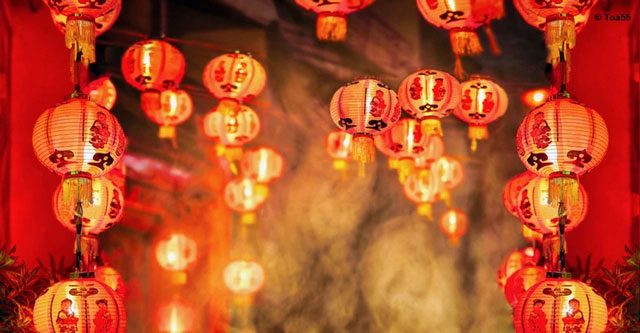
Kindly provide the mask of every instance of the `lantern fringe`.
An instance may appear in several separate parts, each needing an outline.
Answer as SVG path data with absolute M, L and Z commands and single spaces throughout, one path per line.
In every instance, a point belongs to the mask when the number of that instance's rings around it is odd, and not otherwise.
M 420 121 L 421 128 L 423 135 L 429 136 L 430 135 L 437 135 L 441 137 L 443 136 L 442 128 L 441 125 L 441 121 L 437 118 L 429 117 L 424 119 Z
M 334 13 L 322 13 L 318 15 L 316 29 L 316 35 L 318 40 L 322 41 L 337 42 L 341 42 L 346 39 L 347 29 L 347 21 L 345 16 Z
M 223 98 L 219 103 L 216 109 L 216 111 L 220 112 L 224 115 L 227 115 L 234 116 L 238 114 L 240 105 L 238 101 L 234 99 L 228 98 Z
M 451 206 L 451 192 L 447 190 L 444 190 L 440 192 L 439 197 L 445 204 L 449 209 Z
M 575 22 L 570 18 L 564 18 L 548 21 L 545 26 L 545 41 L 548 51 L 547 62 L 555 66 L 560 62 L 560 53 L 566 47 L 571 50 L 575 46 L 576 40 Z M 570 52 L 565 52 L 565 57 L 566 55 Z
M 468 56 L 480 54 L 483 50 L 478 36 L 476 31 L 472 30 L 464 29 L 452 29 L 450 32 L 450 40 L 452 47 L 453 53 L 457 56 Z
M 374 161 L 375 155 L 375 148 L 372 137 L 364 135 L 354 135 L 352 143 L 352 150 L 351 152 L 353 160 L 360 164 L 359 173 L 360 177 L 364 175 L 364 169 L 365 165 L 370 163 Z
M 468 136 L 471 141 L 471 151 L 476 153 L 477 149 L 477 141 L 480 140 L 484 140 L 488 139 L 489 135 L 488 129 L 486 125 L 469 125 L 468 134 Z
M 400 184 L 404 184 L 407 178 L 414 172 L 415 168 L 415 163 L 413 159 L 409 158 L 403 158 L 398 161 L 398 167 L 397 171 Z
M 334 159 L 333 162 L 333 166 L 334 170 L 340 171 L 344 171 L 347 170 L 348 166 L 348 164 L 346 160 L 342 159 Z
M 561 174 L 557 175 L 553 174 L 549 176 L 548 202 L 549 204 L 558 205 L 561 201 L 570 207 L 571 206 L 577 204 L 579 192 L 579 182 L 576 176 L 568 174 Z
M 68 16 L 67 19 L 65 29 L 65 41 L 66 47 L 72 50 L 72 59 L 75 59 L 78 53 L 82 51 L 82 62 L 86 65 L 95 62 L 95 25 L 94 21 L 81 17 Z
M 462 62 L 460 56 L 456 55 L 455 57 L 454 72 L 455 77 L 459 79 L 460 80 L 464 80 L 466 77 L 466 73 L 463 67 Z
M 241 214 L 240 222 L 245 225 L 251 225 L 256 223 L 257 219 L 257 217 L 255 213 L 253 212 L 246 212 Z
M 79 201 L 83 204 L 93 203 L 93 195 L 92 180 L 90 176 L 86 175 L 76 175 L 67 176 L 63 179 L 61 192 L 62 196 L 62 204 L 66 207 L 74 207 Z
M 388 160 L 388 169 L 393 170 L 397 170 L 399 167 L 399 160 L 391 157 L 389 157 Z
M 502 51 L 501 50 L 500 46 L 498 45 L 497 38 L 490 24 L 489 23 L 484 26 L 484 30 L 489 42 L 491 51 L 494 55 L 500 55 Z
M 429 203 L 422 203 L 417 206 L 417 215 L 426 217 L 429 222 L 433 221 L 432 210 L 432 205 Z
M 176 137 L 176 130 L 175 126 L 169 125 L 161 125 L 159 128 L 158 137 L 161 139 L 175 139 Z

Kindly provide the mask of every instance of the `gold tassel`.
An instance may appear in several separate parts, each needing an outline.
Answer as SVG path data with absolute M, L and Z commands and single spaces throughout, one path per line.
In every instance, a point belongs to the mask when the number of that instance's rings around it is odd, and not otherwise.
M 472 30 L 462 29 L 451 29 L 450 32 L 450 40 L 452 47 L 453 53 L 458 56 L 468 56 L 480 54 L 483 50 L 478 36 L 476 31 Z
M 243 224 L 247 225 L 251 225 L 256 223 L 257 218 L 255 213 L 253 212 L 246 212 L 241 214 L 240 222 Z
M 549 204 L 558 205 L 561 200 L 564 203 L 569 207 L 577 204 L 579 192 L 579 183 L 576 175 L 561 173 L 559 174 L 552 174 L 549 178 Z
M 451 206 L 451 195 L 450 191 L 446 190 L 442 190 L 439 195 L 439 197 L 445 204 L 449 209 Z
M 468 136 L 471 141 L 471 151 L 476 153 L 477 149 L 477 141 L 480 140 L 484 140 L 488 139 L 489 134 L 488 129 L 486 125 L 469 125 L 468 134 Z
M 415 163 L 413 159 L 409 158 L 403 158 L 398 161 L 399 165 L 398 166 L 398 171 L 397 169 L 400 184 L 404 184 L 406 180 L 409 176 L 414 171 L 415 167 Z
M 440 119 L 433 117 L 429 117 L 422 119 L 420 122 L 422 133 L 423 135 L 428 136 L 433 135 L 437 135 L 441 137 L 443 136 Z
M 459 80 L 463 80 L 466 78 L 466 74 L 462 64 L 461 59 L 459 55 L 456 55 L 455 58 L 454 73 L 455 77 L 459 79 Z
M 426 217 L 429 222 L 433 221 L 432 212 L 432 207 L 430 203 L 422 203 L 417 206 L 417 215 Z
M 176 137 L 176 130 L 175 126 L 169 125 L 161 125 L 159 128 L 158 138 L 163 139 L 175 139 Z
M 553 65 L 558 65 L 560 58 L 560 53 L 565 45 L 571 50 L 575 46 L 576 40 L 575 21 L 570 17 L 561 17 L 547 22 L 545 26 L 545 40 L 548 52 L 547 62 Z M 565 52 L 566 56 L 569 52 Z
M 347 170 L 348 166 L 348 164 L 346 160 L 342 159 L 334 159 L 333 162 L 333 166 L 334 170 L 340 171 L 344 171 Z
M 394 157 L 389 157 L 388 160 L 388 168 L 391 170 L 397 170 L 399 167 L 399 159 L 393 158 Z
M 372 137 L 364 135 L 354 135 L 352 143 L 352 150 L 351 152 L 353 160 L 360 164 L 359 173 L 360 176 L 364 176 L 364 172 L 366 164 L 373 162 L 375 157 L 375 148 Z
M 494 55 L 499 55 L 501 54 L 501 50 L 498 44 L 497 39 L 490 24 L 489 23 L 484 26 L 485 35 L 486 34 L 490 45 L 491 51 Z
M 67 17 L 65 32 L 65 44 L 72 52 L 72 58 L 75 59 L 80 50 L 82 53 L 82 62 L 87 65 L 95 62 L 95 24 L 92 20 L 88 20 L 84 17 L 74 16 Z
M 90 174 L 84 173 L 73 172 L 64 176 L 62 183 L 62 201 L 64 206 L 69 207 L 74 207 L 79 202 L 86 204 L 93 202 L 93 195 L 92 180 Z
M 255 189 L 257 195 L 263 197 L 268 197 L 269 193 L 269 189 L 267 185 L 263 184 L 256 184 Z
M 224 115 L 234 116 L 238 114 L 240 106 L 239 102 L 236 100 L 229 98 L 223 98 L 219 103 L 216 109 L 216 111 L 220 112 Z
M 318 15 L 317 22 L 316 31 L 317 39 L 321 41 L 340 42 L 346 40 L 347 28 L 347 21 L 345 16 L 334 13 L 322 13 Z

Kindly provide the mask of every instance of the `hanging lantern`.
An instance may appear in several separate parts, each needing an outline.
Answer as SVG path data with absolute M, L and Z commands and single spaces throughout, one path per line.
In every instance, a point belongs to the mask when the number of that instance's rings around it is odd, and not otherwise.
M 398 96 L 401 107 L 419 121 L 424 135 L 443 135 L 440 122 L 440 119 L 449 115 L 459 105 L 461 94 L 461 90 L 460 83 L 451 75 L 445 72 L 428 69 L 424 69 L 410 75 L 403 80 L 398 90 Z
M 608 145 L 608 133 L 606 125 L 603 119 L 596 111 L 568 98 L 560 98 L 548 102 L 529 112 L 520 125 L 517 132 L 516 143 L 518 154 L 525 167 L 538 175 L 550 178 L 549 187 L 549 200 L 554 203 L 561 201 L 565 203 L 575 203 L 578 198 L 578 177 L 596 167 L 602 160 L 606 153 Z
M 582 332 L 599 333 L 604 332 L 607 325 L 607 307 L 604 299 L 590 286 L 580 281 L 564 278 L 547 277 L 546 279 L 529 288 L 520 299 L 514 311 L 514 325 L 517 333 L 552 332 Z
M 63 177 L 62 194 L 64 203 L 87 202 L 93 195 L 91 183 L 92 178 L 101 176 L 110 171 L 118 162 L 123 155 L 126 144 L 126 138 L 116 118 L 107 110 L 88 100 L 77 98 L 72 98 L 47 110 L 39 116 L 34 127 L 32 141 L 36 156 L 43 165 Z
M 295 2 L 306 10 L 315 12 L 318 15 L 316 29 L 316 35 L 318 40 L 323 41 L 340 42 L 346 40 L 347 28 L 347 15 L 360 10 L 372 4 L 376 0 L 341 0 L 329 1 L 307 0 L 295 0 Z
M 464 172 L 462 164 L 455 158 L 448 156 L 440 156 L 431 166 L 431 172 L 435 173 L 440 179 L 440 183 L 442 184 L 441 191 L 439 194 L 439 198 L 445 202 L 449 207 L 451 203 L 450 191 L 456 188 L 462 183 L 464 176 Z
M 64 27 L 65 35 L 65 43 L 67 47 L 72 50 L 72 60 L 76 59 L 78 53 L 82 52 L 82 63 L 87 64 L 95 62 L 95 39 L 97 34 L 96 27 L 96 20 L 102 16 L 106 20 L 108 13 L 115 13 L 115 17 L 110 19 L 115 21 L 122 5 L 120 0 L 110 0 L 92 1 L 88 5 L 86 0 L 49 0 L 44 2 L 50 9 L 54 18 L 61 16 L 65 17 Z
M 268 187 L 250 178 L 237 178 L 232 180 L 226 185 L 224 194 L 226 203 L 228 207 L 237 212 L 242 213 L 242 217 L 241 219 L 243 223 L 253 223 L 255 220 L 255 215 L 252 213 L 264 203 L 268 195 Z
M 44 294 L 37 298 L 33 311 L 34 322 L 36 330 L 41 333 L 68 333 L 72 332 L 83 333 L 91 333 L 98 332 L 111 333 L 124 332 L 126 327 L 126 316 L 125 307 L 120 296 L 108 286 L 92 278 L 80 278 L 60 281 L 49 287 Z
M 353 137 L 352 135 L 342 131 L 338 130 L 329 133 L 326 139 L 326 146 L 327 152 L 332 159 L 333 157 L 333 166 L 335 170 L 342 171 L 346 170 L 348 165 L 348 161 L 351 151 L 351 145 Z
M 107 75 L 90 82 L 82 90 L 89 100 L 108 110 L 112 110 L 117 98 L 117 91 L 113 83 Z
M 430 170 L 433 166 L 435 162 L 441 158 L 444 151 L 444 143 L 442 138 L 434 135 L 426 136 L 423 153 L 415 157 L 414 164 L 416 169 L 420 169 L 426 171 Z M 399 158 L 397 159 L 399 164 L 400 164 Z
M 238 110 L 238 105 L 254 98 L 262 92 L 266 84 L 266 73 L 264 67 L 250 55 L 236 52 L 221 55 L 211 60 L 204 69 L 203 76 L 203 82 L 208 91 L 220 101 L 219 105 L 217 110 L 225 114 L 235 114 Z
M 267 147 L 260 147 L 251 149 L 244 152 L 240 165 L 243 175 L 252 179 L 262 184 L 269 184 L 281 177 L 283 173 L 284 164 L 282 156 L 275 150 Z
M 477 149 L 477 140 L 487 140 L 489 134 L 487 125 L 492 122 L 501 117 L 506 113 L 508 105 L 508 97 L 505 91 L 496 83 L 491 79 L 478 76 L 472 76 L 470 80 L 466 81 L 461 84 L 462 92 L 461 104 L 454 110 L 454 115 L 461 120 L 469 124 L 469 130 L 468 135 L 471 142 L 471 150 L 475 152 Z
M 455 245 L 459 244 L 460 238 L 466 234 L 468 227 L 468 218 L 466 214 L 462 211 L 454 208 L 450 208 L 441 216 L 440 221 L 440 228 L 443 233 L 448 237 L 450 244 Z
M 557 235 L 559 232 L 559 206 L 557 202 L 556 203 L 549 201 L 550 195 L 550 180 L 544 177 L 535 177 L 524 186 L 520 192 L 519 196 L 518 215 L 524 225 L 537 232 L 544 234 L 550 234 Z M 579 183 L 579 193 L 576 201 L 570 204 L 565 205 L 567 219 L 565 223 L 565 232 L 572 231 L 583 221 L 587 214 L 588 200 L 587 194 L 583 186 Z
M 197 245 L 195 241 L 183 234 L 176 233 L 171 235 L 166 239 L 160 241 L 156 247 L 156 258 L 161 267 L 169 271 L 177 272 L 186 270 L 189 266 L 195 262 L 197 258 Z
M 224 147 L 224 152 L 230 160 L 236 161 L 239 160 L 242 154 L 242 146 L 255 138 L 258 134 L 260 130 L 260 120 L 257 113 L 245 105 L 241 105 L 238 112 L 234 115 L 226 114 L 219 111 L 213 111 L 204 116 L 204 134 L 212 138 L 222 147 Z
M 422 172 L 419 170 L 408 176 L 403 186 L 403 190 L 406 197 L 411 201 L 416 204 L 418 209 L 417 211 L 419 216 L 425 216 L 430 222 L 432 219 L 432 214 L 431 205 L 437 198 L 437 196 L 441 189 L 440 179 L 435 173 L 429 172 Z
M 101 35 L 105 32 L 109 30 L 115 23 L 118 18 L 121 11 L 121 0 L 116 0 L 120 5 L 114 7 L 114 8 L 95 18 L 94 22 L 95 26 L 95 36 L 96 38 Z M 51 9 L 50 13 L 54 24 L 59 31 L 66 34 L 66 28 L 67 16 L 59 13 Z
M 373 137 L 383 133 L 392 127 L 399 120 L 401 112 L 395 92 L 382 82 L 372 79 L 363 79 L 351 82 L 342 87 L 333 95 L 330 108 L 331 117 L 336 125 L 344 131 L 353 135 L 352 150 L 352 158 L 361 165 L 361 172 L 364 165 L 373 161 L 375 156 Z
M 542 281 L 546 278 L 546 271 L 544 268 L 536 266 L 525 266 L 511 275 L 511 276 L 507 278 L 504 290 L 505 297 L 508 303 L 514 308 L 522 295 L 532 286 Z
M 124 281 L 118 271 L 112 267 L 108 265 L 104 265 L 102 266 L 98 266 L 94 271 L 96 281 L 97 280 L 108 286 L 117 293 L 120 298 L 124 300 L 126 289 Z
M 163 333 L 188 333 L 194 331 L 194 325 L 197 321 L 197 319 L 194 308 L 189 304 L 182 301 L 175 300 L 164 304 L 159 308 L 157 314 L 158 332 Z
M 527 265 L 531 266 L 535 266 L 540 258 L 540 253 L 535 247 L 526 247 L 524 248 L 515 250 L 511 252 L 506 256 L 505 256 L 498 269 L 497 274 L 497 281 L 498 285 L 501 289 L 504 288 L 509 277 L 514 273 Z
M 176 135 L 176 131 L 175 126 L 182 124 L 190 117 L 193 111 L 193 103 L 189 94 L 185 91 L 181 89 L 167 89 L 159 93 L 159 103 L 143 104 L 142 108 L 146 116 L 155 123 L 160 125 L 159 134 L 159 138 L 168 138 L 173 139 Z
M 121 189 L 105 177 L 99 177 L 92 180 L 91 185 L 91 199 L 82 203 L 83 214 L 82 215 L 82 230 L 84 234 L 89 235 L 89 234 L 96 235 L 112 227 L 121 220 L 123 214 L 124 202 L 124 198 Z M 58 221 L 68 230 L 75 233 L 76 229 L 75 219 L 76 215 L 76 202 L 71 202 L 65 203 L 62 192 L 62 184 L 60 184 L 55 191 L 53 197 L 53 210 Z
M 503 190 L 502 197 L 503 204 L 506 210 L 511 214 L 518 217 L 518 207 L 520 204 L 519 196 L 520 192 L 525 185 L 531 180 L 536 177 L 534 173 L 526 171 L 508 180 Z
M 264 271 L 261 265 L 254 261 L 237 260 L 230 263 L 224 270 L 224 282 L 228 289 L 234 293 L 242 295 L 252 294 L 260 290 L 264 283 L 265 276 Z

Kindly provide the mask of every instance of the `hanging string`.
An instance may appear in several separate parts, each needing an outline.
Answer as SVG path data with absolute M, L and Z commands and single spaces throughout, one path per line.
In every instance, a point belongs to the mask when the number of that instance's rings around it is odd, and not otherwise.
M 558 211 L 559 223 L 560 247 L 559 253 L 558 264 L 561 272 L 566 272 L 566 260 L 565 237 L 565 228 L 567 220 L 567 211 L 564 203 L 562 200 L 559 202 Z
M 75 266 L 75 272 L 78 273 L 82 272 L 83 267 L 82 266 L 82 224 L 83 214 L 82 201 L 78 200 L 76 207 L 76 210 L 74 218 L 74 222 L 76 226 L 76 235 Z

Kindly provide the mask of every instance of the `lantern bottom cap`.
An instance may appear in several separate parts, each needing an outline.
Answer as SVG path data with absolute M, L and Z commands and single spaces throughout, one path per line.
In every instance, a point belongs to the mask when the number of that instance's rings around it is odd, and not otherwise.
M 347 21 L 345 16 L 339 13 L 330 12 L 328 13 L 322 13 L 318 15 L 316 30 L 316 35 L 318 40 L 322 41 L 335 42 L 340 42 L 346 40 L 347 28 Z

